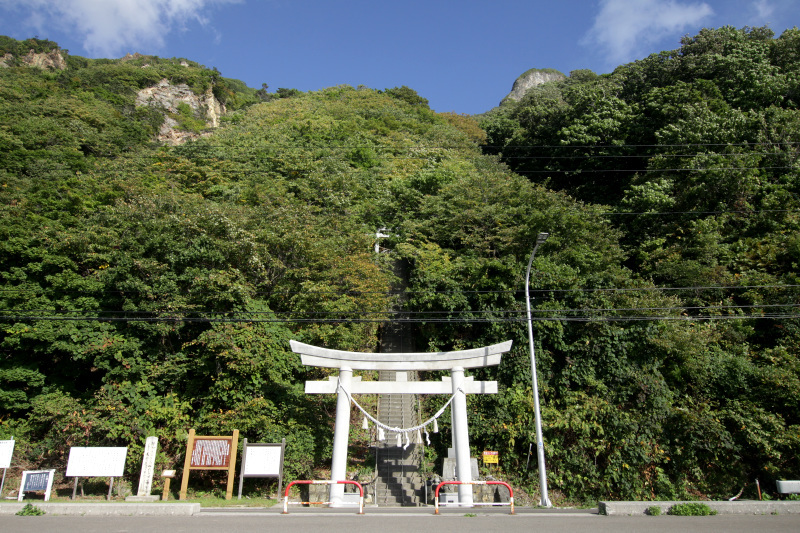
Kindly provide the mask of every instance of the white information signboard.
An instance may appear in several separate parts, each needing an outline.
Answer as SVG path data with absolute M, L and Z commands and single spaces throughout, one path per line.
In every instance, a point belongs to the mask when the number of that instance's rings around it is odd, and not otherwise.
M 248 443 L 247 439 L 244 439 L 239 485 L 239 500 L 241 497 L 244 477 L 261 477 L 263 478 L 274 477 L 278 479 L 278 494 L 280 495 L 282 485 L 283 463 L 285 448 L 285 439 L 280 443 Z
M 66 477 L 123 477 L 127 451 L 127 447 L 71 447 L 66 472 Z
M 0 440 L 0 468 L 6 469 L 11 467 L 10 466 L 14 448 L 15 442 L 14 440 Z
M 279 476 L 281 472 L 283 450 L 280 445 L 270 446 L 257 446 L 250 443 L 245 450 L 245 457 L 243 474 L 246 478 L 250 476 L 257 477 L 264 477 Z
M 14 448 L 15 441 L 12 439 L 10 440 L 0 440 L 0 469 L 3 469 L 2 481 L 0 481 L 0 495 L 2 495 L 5 479 L 6 471 L 10 466 Z

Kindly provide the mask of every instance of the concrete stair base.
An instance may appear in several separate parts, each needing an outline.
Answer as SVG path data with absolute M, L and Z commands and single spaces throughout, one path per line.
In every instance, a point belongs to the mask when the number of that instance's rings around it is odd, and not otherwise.
M 424 503 L 424 479 L 418 473 L 423 444 L 417 442 L 416 434 L 409 435 L 410 443 L 405 449 L 397 446 L 397 433 L 387 432 L 385 442 L 379 444 L 376 450 L 377 456 L 377 476 L 375 488 L 375 503 L 379 506 L 418 506 Z M 378 406 L 378 417 L 381 422 L 391 427 L 407 428 L 417 425 L 416 396 L 408 394 L 386 394 L 379 397 Z M 393 381 L 396 377 L 394 372 L 381 372 L 380 381 Z M 417 379 L 416 373 L 409 371 L 406 375 L 409 382 Z M 402 445 L 407 446 L 404 435 L 401 439 Z

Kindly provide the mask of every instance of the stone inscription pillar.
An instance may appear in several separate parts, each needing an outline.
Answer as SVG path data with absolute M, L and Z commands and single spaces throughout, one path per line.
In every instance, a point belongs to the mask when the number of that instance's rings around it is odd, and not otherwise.
M 158 438 L 154 436 L 147 437 L 144 450 L 137 496 L 142 497 L 149 497 L 151 494 L 155 463 L 158 444 Z

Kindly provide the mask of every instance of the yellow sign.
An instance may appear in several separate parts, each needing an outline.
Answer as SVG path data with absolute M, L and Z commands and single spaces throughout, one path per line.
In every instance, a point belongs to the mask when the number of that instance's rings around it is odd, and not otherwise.
M 483 451 L 483 462 L 486 464 L 499 464 L 499 453 L 496 451 Z

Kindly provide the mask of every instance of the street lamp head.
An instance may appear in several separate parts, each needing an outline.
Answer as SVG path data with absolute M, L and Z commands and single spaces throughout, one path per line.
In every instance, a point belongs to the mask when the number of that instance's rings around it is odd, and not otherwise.
M 548 233 L 542 232 L 537 235 L 536 244 L 541 244 L 545 242 L 548 238 L 550 234 Z

